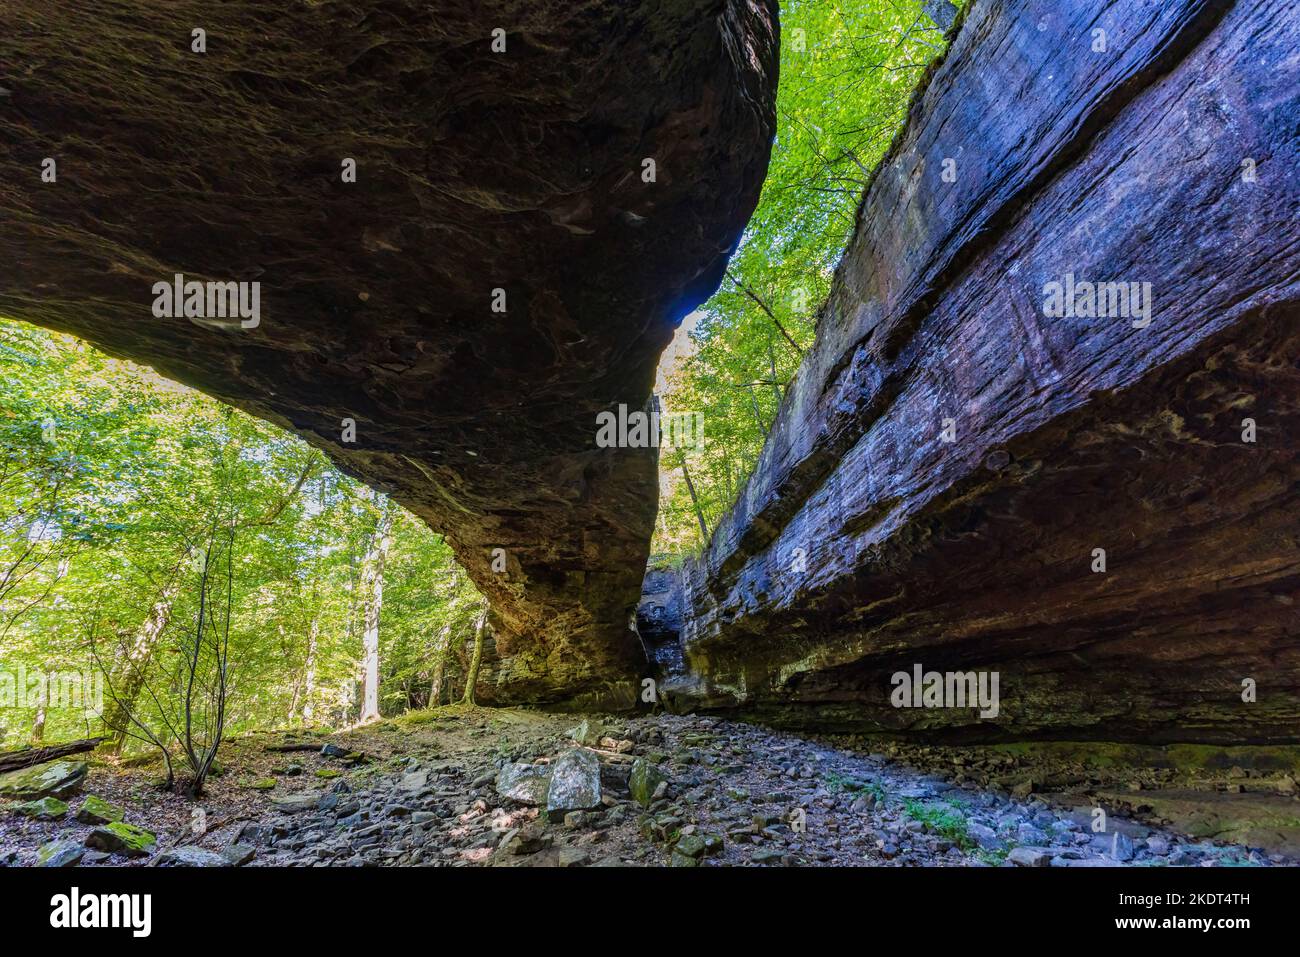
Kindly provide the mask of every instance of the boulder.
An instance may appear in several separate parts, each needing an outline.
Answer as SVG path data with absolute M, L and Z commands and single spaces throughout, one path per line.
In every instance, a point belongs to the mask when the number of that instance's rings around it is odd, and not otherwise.
M 427 787 L 429 779 L 429 775 L 427 771 L 415 771 L 403 775 L 398 783 L 398 787 L 402 790 L 410 792 L 415 792 Z
M 123 821 L 124 817 L 123 809 L 95 795 L 88 795 L 76 812 L 76 820 L 84 824 L 97 825 Z
M 68 803 L 49 796 L 40 799 L 15 806 L 12 810 L 16 814 L 39 820 L 55 820 L 64 816 L 68 809 Z
M 293 794 L 273 797 L 269 800 L 275 808 L 283 812 L 292 814 L 317 809 L 322 795 L 315 792 L 300 792 Z
M 1046 867 L 1050 866 L 1054 853 L 1051 849 L 1041 847 L 1017 846 L 1008 855 L 1006 859 L 1016 866 L 1025 867 Z
M 591 862 L 589 853 L 579 848 L 569 847 L 561 847 L 558 852 L 556 866 L 561 867 L 585 867 Z
M 274 832 L 271 826 L 249 822 L 244 824 L 236 838 L 236 844 L 250 844 L 263 845 L 270 844 L 274 836 Z
M 655 799 L 660 786 L 667 782 L 667 777 L 657 766 L 642 758 L 637 758 L 633 764 L 629 779 L 629 790 L 632 798 L 642 805 L 647 806 Z
M 529 855 L 550 848 L 553 839 L 548 835 L 544 835 L 537 828 L 527 827 L 506 832 L 502 839 L 497 851 L 497 855 L 507 857 Z
M 1004 843 L 993 829 L 988 826 L 978 822 L 970 822 L 967 826 L 967 831 L 970 837 L 982 848 L 986 850 L 997 850 L 1003 847 Z
M 546 805 L 548 818 L 553 821 L 562 821 L 568 812 L 590 810 L 601 806 L 601 767 L 599 759 L 592 751 L 579 747 L 567 751 L 554 763 L 547 793 Z
M 141 857 L 150 855 L 156 849 L 157 839 L 155 834 L 141 827 L 118 821 L 94 829 L 86 836 L 85 846 L 130 857 Z
M 674 853 L 693 858 L 699 858 L 704 856 L 707 845 L 703 836 L 694 833 L 680 837 L 673 849 Z
M 581 746 L 591 747 L 598 745 L 603 733 L 602 729 L 590 719 L 584 718 L 579 724 L 568 732 L 570 738 Z
M 39 848 L 37 858 L 37 866 L 46 867 L 69 867 L 78 865 L 85 855 L 86 851 L 84 847 L 66 839 L 60 839 L 47 843 Z
M 221 854 L 197 846 L 187 845 L 169 849 L 159 854 L 153 863 L 160 867 L 219 867 L 230 866 L 230 862 Z
M 522 763 L 508 763 L 502 767 L 498 773 L 495 784 L 497 792 L 504 798 L 521 803 L 535 806 L 546 805 L 550 786 L 551 769 L 550 765 L 542 765 Z
M 252 845 L 236 843 L 227 846 L 219 852 L 227 865 L 235 867 L 243 866 L 251 861 L 256 857 L 257 851 Z
M 49 796 L 64 799 L 76 794 L 80 790 L 89 769 L 85 761 L 59 760 L 6 773 L 0 776 L 0 798 L 37 799 Z

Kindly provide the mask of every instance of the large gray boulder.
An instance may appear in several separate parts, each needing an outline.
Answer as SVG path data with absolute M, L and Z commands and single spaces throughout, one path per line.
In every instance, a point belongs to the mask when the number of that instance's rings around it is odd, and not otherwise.
M 102 827 L 95 828 L 86 838 L 85 843 L 87 847 L 119 854 L 129 857 L 144 857 L 153 853 L 157 844 L 157 838 L 154 833 L 143 828 L 123 822 L 113 822 Z
M 80 790 L 89 769 L 85 761 L 59 760 L 6 773 L 0 776 L 0 798 L 35 799 L 50 797 L 65 799 L 75 794 Z
M 498 793 L 504 798 L 521 803 L 536 806 L 546 804 L 549 790 L 552 766 L 523 763 L 508 763 L 502 767 L 497 776 L 495 785 Z
M 15 814 L 45 821 L 55 820 L 64 816 L 68 809 L 67 803 L 52 797 L 47 797 L 25 803 L 12 808 Z
M 60 839 L 45 844 L 38 850 L 37 866 L 44 867 L 70 867 L 78 865 L 81 861 L 85 854 L 85 848 L 70 840 Z
M 547 814 L 550 820 L 562 820 L 567 812 L 593 809 L 601 805 L 601 768 L 599 759 L 595 753 L 584 748 L 575 748 L 568 751 L 554 764 L 547 796 Z

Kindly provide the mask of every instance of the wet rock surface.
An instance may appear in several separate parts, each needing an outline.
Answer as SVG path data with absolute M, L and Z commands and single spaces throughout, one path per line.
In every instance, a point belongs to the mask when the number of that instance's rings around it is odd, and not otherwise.
M 130 4 L 95 1 L 67 8 L 20 0 L 0 5 L 0 217 L 0 314 L 70 332 L 289 429 L 325 450 L 341 468 L 384 490 L 444 534 L 477 586 L 491 598 L 496 639 L 478 691 L 482 701 L 611 696 L 639 670 L 641 649 L 626 625 L 638 595 L 657 503 L 654 449 L 596 448 L 596 415 L 622 405 L 639 410 L 650 395 L 656 361 L 682 316 L 712 293 L 759 195 L 775 127 L 777 19 L 773 0 L 643 2 L 447 0 L 431 3 L 176 0 L 142 15 Z M 260 322 L 252 329 L 206 317 L 156 318 L 153 287 L 177 274 L 197 282 L 260 282 Z M 58 160 L 57 182 L 39 181 L 43 156 Z M 195 26 L 206 29 L 206 53 L 190 49 Z M 355 182 L 343 181 L 343 161 L 355 160 Z M 506 571 L 493 570 L 494 549 L 504 549 Z
M 1289 804 L 1292 825 L 1300 818 L 1300 800 L 1294 793 L 1297 753 L 1208 749 L 1200 753 L 1106 750 L 1095 745 L 946 748 L 841 737 L 816 740 L 717 718 L 674 715 L 588 718 L 605 732 L 600 745 L 588 748 L 573 741 L 573 717 L 526 712 L 446 711 L 353 735 L 353 746 L 368 744 L 377 759 L 333 781 L 325 792 L 306 785 L 296 793 L 302 806 L 289 813 L 260 791 L 238 790 L 248 802 L 211 798 L 204 802 L 211 828 L 199 834 L 182 825 L 160 830 L 153 856 L 126 857 L 119 847 L 94 859 L 72 822 L 40 822 L 0 813 L 0 858 L 9 853 L 17 865 L 37 864 L 41 855 L 61 866 L 132 863 L 177 866 L 960 866 L 1024 867 L 1290 865 L 1300 859 L 1300 846 L 1286 844 L 1281 832 L 1215 832 L 1175 826 L 1158 812 L 1161 800 L 1189 801 L 1188 792 L 1236 809 L 1239 820 L 1250 816 L 1252 792 Z M 498 787 L 504 767 L 549 768 L 583 807 L 568 809 L 531 790 L 507 797 Z M 140 828 L 158 826 L 128 805 Z M 305 775 L 281 780 L 285 788 L 316 778 Z M 1131 805 L 1119 801 L 1113 791 L 1134 796 Z

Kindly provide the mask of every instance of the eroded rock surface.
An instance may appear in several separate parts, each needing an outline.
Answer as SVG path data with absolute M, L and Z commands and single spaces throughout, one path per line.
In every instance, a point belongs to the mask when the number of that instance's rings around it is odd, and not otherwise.
M 683 641 L 691 678 L 672 682 L 679 699 L 738 707 L 775 721 L 1011 737 L 1042 734 L 1146 740 L 1295 741 L 1300 733 L 1300 546 L 1297 441 L 1300 430 L 1300 183 L 1297 179 L 1300 13 L 1292 2 L 1138 4 L 1089 0 L 1053 6 L 1014 0 L 974 0 L 948 53 L 914 103 L 909 125 L 868 189 L 811 351 L 790 388 L 756 472 L 701 561 L 686 567 Z M 892 674 L 923 669 L 999 672 L 999 714 L 981 719 L 973 707 L 894 707 Z M 1150 283 L 1150 315 L 1047 315 L 1048 284 Z
M 340 467 L 387 491 L 443 533 L 493 606 L 496 637 L 479 700 L 589 698 L 619 688 L 644 658 L 630 626 L 658 498 L 653 451 L 595 448 L 597 412 L 646 402 L 656 361 L 681 316 L 711 293 L 760 192 L 774 129 L 777 25 L 774 0 L 682 0 L 622 3 L 518 0 L 172 3 L 162 5 L 92 0 L 72 6 L 17 0 L 0 7 L 0 314 L 72 333 L 288 428 L 326 450 Z M 177 274 L 200 282 L 260 282 L 259 324 L 155 317 L 153 285 Z M 193 50 L 195 28 L 205 30 L 206 53 Z M 42 182 L 45 157 L 54 160 L 55 182 Z M 355 183 L 342 181 L 347 159 L 356 161 Z M 505 550 L 506 571 L 491 568 L 497 548 Z M 355 422 L 355 443 L 344 443 L 345 419 Z M 492 50 L 497 28 L 505 31 L 505 51 Z

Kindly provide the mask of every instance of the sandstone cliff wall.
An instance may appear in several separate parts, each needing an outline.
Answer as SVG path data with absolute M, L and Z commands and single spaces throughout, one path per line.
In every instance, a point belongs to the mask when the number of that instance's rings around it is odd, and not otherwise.
M 701 559 L 684 569 L 682 645 L 691 676 L 668 682 L 678 701 L 738 707 L 772 720 L 985 737 L 1051 736 L 1250 741 L 1300 740 L 1300 163 L 1300 11 L 1290 2 L 972 0 L 949 51 L 916 98 L 908 124 L 867 191 L 811 350 L 789 391 L 755 474 Z M 917 665 L 941 671 L 975 669 L 1000 673 L 1001 712 L 991 720 L 968 708 L 893 708 L 891 675 Z M 1129 282 L 1151 293 L 1150 315 L 1117 316 L 1051 313 L 1050 283 Z M 1242 701 L 1245 680 L 1256 683 L 1257 701 Z

